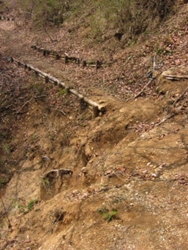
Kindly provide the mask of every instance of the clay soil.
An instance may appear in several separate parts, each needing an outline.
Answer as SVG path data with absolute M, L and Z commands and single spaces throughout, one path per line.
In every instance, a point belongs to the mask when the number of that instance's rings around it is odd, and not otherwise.
M 51 28 L 47 31 L 43 29 L 35 29 L 29 21 L 14 11 L 6 13 L 15 17 L 15 21 L 0 20 L 0 191 L 0 249 L 75 250 L 132 250 L 171 249 L 188 250 L 188 96 L 187 91 L 188 85 L 187 53 L 188 39 L 188 4 L 179 6 L 176 15 L 171 16 L 154 34 L 148 34 L 134 45 L 125 47 L 112 36 L 110 44 L 95 45 L 94 41 L 84 42 L 78 30 L 74 31 L 74 36 L 69 32 L 71 23 L 59 29 Z M 106 107 L 106 113 L 95 118 L 91 109 L 80 110 L 78 99 L 52 83 L 44 83 L 43 79 L 11 62 L 10 57 L 14 57 L 56 77 L 86 96 Z M 50 56 L 46 57 L 30 48 L 36 43 L 40 46 L 71 55 L 93 60 L 102 60 L 108 63 L 98 70 L 89 67 L 83 68 L 72 63 L 66 64 Z M 152 80 L 146 77 L 153 69 L 152 59 L 156 56 L 158 67 Z M 151 83 L 137 96 L 149 80 Z M 170 79 L 166 78 L 164 71 L 171 75 Z M 108 53 L 113 47 L 113 54 Z M 106 46 L 112 46 L 107 51 Z

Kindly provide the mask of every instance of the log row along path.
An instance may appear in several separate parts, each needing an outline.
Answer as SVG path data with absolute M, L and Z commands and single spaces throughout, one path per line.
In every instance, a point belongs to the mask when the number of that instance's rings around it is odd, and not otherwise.
M 172 67 L 187 64 L 188 59 L 186 53 L 188 37 L 187 26 L 183 22 L 179 28 L 171 34 L 168 29 L 161 30 L 159 35 L 153 36 L 145 42 L 131 46 L 123 48 L 118 41 L 112 41 L 113 45 L 106 46 L 105 42 L 98 45 L 91 41 L 82 41 L 81 36 L 77 37 L 76 32 L 70 32 L 70 26 L 65 25 L 59 29 L 44 27 L 40 30 L 32 27 L 34 26 L 20 14 L 19 19 L 15 18 L 12 22 L 3 17 L 0 21 L 0 52 L 6 56 L 13 57 L 42 71 L 55 77 L 88 98 L 96 102 L 101 102 L 105 105 L 114 102 L 116 106 L 119 98 L 124 101 L 131 100 L 140 93 L 147 97 L 152 95 L 155 99 L 156 94 L 154 81 L 144 89 L 144 93 L 140 92 L 147 83 L 149 75 L 153 69 L 153 57 L 156 52 L 156 46 L 161 43 L 164 53 L 160 53 L 156 58 L 156 62 L 159 67 L 159 74 L 167 70 Z M 88 62 L 103 62 L 98 70 L 94 67 L 84 67 L 75 63 L 69 63 L 65 64 L 63 60 L 56 60 L 56 58 L 48 55 L 45 58 L 41 52 L 30 47 L 35 46 L 48 50 L 57 52 L 62 56 L 66 56 L 76 58 L 80 58 Z M 166 33 L 171 37 L 172 44 L 165 45 Z M 186 11 L 182 10 L 181 20 L 186 19 Z
M 106 112 L 106 108 L 86 97 L 85 97 L 79 93 L 74 89 L 68 86 L 63 82 L 52 76 L 36 68 L 31 65 L 23 63 L 16 59 L 11 57 L 10 60 L 11 62 L 15 63 L 19 66 L 23 66 L 24 68 L 30 70 L 28 71 L 32 71 L 37 75 L 35 76 L 39 76 L 45 79 L 45 83 L 51 82 L 52 83 L 56 85 L 59 85 L 59 87 L 63 87 L 67 92 L 67 93 L 72 94 L 79 98 L 80 104 L 80 110 L 84 110 L 85 109 L 89 106 L 93 109 L 93 116 L 94 118 L 105 113 Z
M 35 33 L 29 32 L 27 28 L 23 28 L 23 23 L 15 21 L 11 21 L 5 18 L 0 21 L 0 48 L 3 55 L 15 62 L 20 66 L 29 65 L 30 70 L 33 66 L 33 68 L 44 73 L 43 75 L 51 76 L 53 78 L 58 79 L 59 82 L 64 83 L 67 89 L 71 90 L 70 92 L 76 95 L 79 99 L 83 100 L 82 96 L 86 102 L 90 101 L 89 105 L 93 103 L 94 116 L 97 116 L 96 103 L 99 108 L 98 113 L 104 113 L 104 109 L 106 112 L 106 107 L 109 103 L 114 101 L 113 97 L 109 95 L 109 90 L 105 90 L 103 86 L 103 79 L 100 78 L 104 73 L 104 69 L 101 64 L 101 62 L 97 60 L 97 57 L 90 59 L 86 58 L 86 62 L 92 62 L 91 64 L 87 63 L 86 67 L 82 67 L 84 66 L 79 64 L 68 62 L 67 64 L 62 60 L 56 60 L 59 58 L 48 56 L 44 57 L 42 52 L 33 49 L 33 45 L 39 38 L 39 34 L 41 41 L 48 40 L 44 42 L 46 49 L 50 49 L 56 51 L 56 47 L 54 43 L 48 42 L 49 38 L 46 38 L 44 34 L 42 36 L 39 32 L 37 37 Z M 65 52 L 60 51 L 61 56 L 64 52 L 65 57 L 69 58 Z M 96 61 L 96 65 L 92 63 Z
M 11 21 L 4 19 L 0 21 L 0 29 L 1 49 L 7 57 L 11 57 L 23 63 L 28 64 L 52 76 L 65 83 L 69 89 L 74 89 L 79 93 L 88 98 L 104 106 L 118 106 L 118 100 L 122 100 L 119 102 L 130 100 L 143 94 L 143 88 L 145 85 L 144 92 L 147 96 L 155 95 L 155 91 L 153 91 L 152 84 L 146 85 L 149 82 L 147 76 L 149 71 L 153 70 L 153 62 L 149 53 L 146 53 L 148 46 L 135 47 L 134 52 L 131 46 L 124 51 L 121 49 L 113 55 L 109 53 L 103 52 L 102 47 L 96 45 L 95 48 L 89 46 L 85 46 L 75 37 L 71 36 L 67 30 L 63 28 L 56 30 L 44 29 L 36 30 L 31 26 L 26 26 L 23 19 Z M 53 53 L 47 54 L 44 58 L 44 50 L 57 52 L 57 58 Z M 80 57 L 81 62 L 74 62 Z M 86 62 L 86 66 L 83 67 L 84 62 Z M 67 58 L 67 63 L 64 62 Z

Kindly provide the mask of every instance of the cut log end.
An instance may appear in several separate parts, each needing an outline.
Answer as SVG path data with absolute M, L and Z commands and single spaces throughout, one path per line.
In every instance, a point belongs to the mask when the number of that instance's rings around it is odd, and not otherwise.
M 98 117 L 100 112 L 99 111 L 98 107 L 93 107 L 93 116 L 94 118 Z

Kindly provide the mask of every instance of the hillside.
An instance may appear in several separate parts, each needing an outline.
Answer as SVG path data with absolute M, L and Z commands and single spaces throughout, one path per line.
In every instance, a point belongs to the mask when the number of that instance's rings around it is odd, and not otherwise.
M 188 56 L 187 52 L 188 38 L 188 4 L 184 1 L 136 1 L 67 1 L 63 4 L 59 1 L 10 1 L 0 1 L 0 196 L 0 249 L 75 250 L 131 250 L 170 249 L 184 250 L 188 249 L 188 234 L 187 211 L 188 199 L 187 149 L 188 139 L 187 127 L 188 111 Z M 71 89 L 103 107 L 106 112 L 99 112 L 98 116 L 94 117 L 93 109 L 76 96 L 71 94 Z M 54 77 L 66 84 L 66 89 L 43 78 L 24 65 L 29 65 Z M 12 58 L 24 64 L 13 63 Z

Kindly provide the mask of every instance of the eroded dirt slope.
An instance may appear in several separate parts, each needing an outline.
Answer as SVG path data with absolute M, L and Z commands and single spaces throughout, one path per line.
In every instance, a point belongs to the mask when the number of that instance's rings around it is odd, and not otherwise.
M 164 66 L 161 71 L 167 69 L 176 64 L 175 69 L 154 79 L 139 98 L 134 98 L 148 80 L 130 85 L 124 78 L 128 71 L 131 80 L 135 71 L 130 71 L 131 64 L 128 65 L 129 72 L 121 62 L 133 54 L 135 69 L 143 58 L 150 64 L 150 59 L 153 55 L 152 47 L 156 40 L 155 36 L 150 44 L 135 45 L 134 52 L 131 48 L 113 55 L 117 60 L 112 66 L 97 71 L 93 69 L 82 69 L 73 65 L 65 65 L 50 58 L 43 59 L 42 55 L 33 53 L 29 46 L 36 40 L 36 34 L 20 28 L 23 23 L 14 23 L 3 20 L 0 23 L 1 52 L 0 63 L 1 83 L 0 108 L 1 113 L 0 130 L 0 160 L 1 199 L 0 206 L 1 212 L 0 245 L 2 249 L 38 249 L 43 250 L 80 249 L 139 249 L 188 249 L 187 232 L 187 190 L 188 177 L 187 172 L 187 92 L 188 82 L 186 76 L 186 66 L 183 71 L 177 68 L 187 61 L 187 54 L 180 51 L 186 47 L 186 23 L 182 23 L 175 17 L 171 22 L 182 24 L 180 31 L 171 35 L 177 39 L 173 41 L 172 55 L 166 54 L 162 55 Z M 105 104 L 107 108 L 107 113 L 94 119 L 91 111 L 87 109 L 81 112 L 78 100 L 52 84 L 47 84 L 29 72 L 10 63 L 9 56 L 16 57 L 70 82 L 76 88 L 90 97 Z M 147 54 L 140 56 L 140 51 L 148 49 Z M 186 6 L 180 11 L 187 15 Z M 99 89 L 100 79 L 104 82 Z M 150 68 L 144 67 L 144 73 Z M 113 84 L 112 89 L 109 84 L 110 80 Z M 119 78 L 114 79 L 116 72 Z M 138 70 L 139 76 L 143 72 Z M 123 98 L 115 99 L 114 96 Z M 165 78 L 170 75 L 170 79 Z

